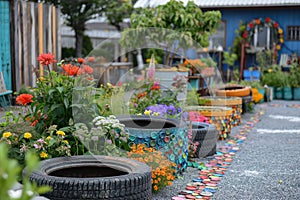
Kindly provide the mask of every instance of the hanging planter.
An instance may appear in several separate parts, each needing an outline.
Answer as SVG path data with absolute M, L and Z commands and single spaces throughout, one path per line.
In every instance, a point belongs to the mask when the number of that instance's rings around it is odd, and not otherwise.
M 284 42 L 283 29 L 279 26 L 278 22 L 275 21 L 268 17 L 264 18 L 257 18 L 250 21 L 246 26 L 246 31 L 245 29 L 241 36 L 249 42 L 251 41 L 253 42 L 253 46 L 254 50 L 257 46 L 258 42 L 258 33 L 262 31 L 263 31 L 264 28 L 267 28 L 267 40 L 266 47 L 267 49 L 271 49 L 274 47 L 271 45 L 275 44 L 276 50 L 280 50 L 281 49 Z

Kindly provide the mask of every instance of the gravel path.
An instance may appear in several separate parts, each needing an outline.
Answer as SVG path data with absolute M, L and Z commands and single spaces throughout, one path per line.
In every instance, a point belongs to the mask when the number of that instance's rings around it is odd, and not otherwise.
M 251 199 L 258 200 L 277 200 L 284 199 L 293 200 L 300 199 L 300 163 L 299 159 L 300 131 L 300 101 L 274 101 L 268 104 L 263 104 L 256 106 L 256 112 L 260 112 L 261 107 L 264 111 L 264 115 L 247 136 L 247 138 L 240 146 L 240 151 L 233 157 L 233 161 L 218 185 L 218 189 L 211 199 L 218 200 L 247 200 Z M 173 186 L 167 187 L 158 194 L 153 196 L 153 200 L 171 199 L 173 196 L 177 196 L 179 191 L 184 190 L 187 183 L 192 182 L 192 179 L 198 176 L 199 170 L 192 168 L 188 168 L 181 178 L 174 181 Z M 248 120 L 253 119 L 254 114 L 245 114 L 243 117 L 243 124 L 237 127 L 233 128 L 231 135 L 234 136 L 238 134 L 241 128 Z M 213 158 L 206 158 L 201 160 L 206 163 Z M 218 141 L 218 148 L 225 142 Z

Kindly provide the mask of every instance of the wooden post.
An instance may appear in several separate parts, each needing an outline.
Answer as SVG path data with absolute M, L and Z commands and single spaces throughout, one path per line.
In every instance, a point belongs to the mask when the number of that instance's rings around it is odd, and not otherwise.
M 57 57 L 57 53 L 56 50 L 57 46 L 56 42 L 57 44 L 56 39 L 56 7 L 54 6 L 52 6 L 52 41 L 53 45 L 52 48 L 52 52 L 55 57 Z M 53 64 L 53 70 L 56 70 L 56 65 Z
M 239 82 L 242 80 L 243 76 L 244 67 L 245 55 L 245 41 L 242 41 L 241 46 L 241 54 L 240 67 L 240 71 Z
M 38 33 L 39 37 L 39 54 L 42 54 L 43 52 L 44 47 L 43 40 L 44 40 L 43 33 L 43 4 L 41 3 L 39 3 L 38 8 L 38 19 L 39 35 Z M 43 70 L 43 66 L 44 65 L 40 64 L 40 76 L 42 77 L 44 74 Z

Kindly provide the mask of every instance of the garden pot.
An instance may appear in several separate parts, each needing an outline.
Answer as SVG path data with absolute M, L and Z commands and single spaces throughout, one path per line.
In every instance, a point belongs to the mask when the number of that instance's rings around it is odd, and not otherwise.
M 250 90 L 251 92 L 250 88 L 242 86 L 236 85 L 230 85 L 223 88 L 219 88 L 216 92 L 217 96 L 230 96 L 241 97 L 250 95 Z
M 208 106 L 186 106 L 186 111 L 200 112 L 201 114 L 209 119 L 210 124 L 213 124 L 216 128 L 218 132 L 218 138 L 224 140 L 222 139 L 226 139 L 229 135 L 231 131 L 231 127 L 232 127 L 231 123 L 232 117 L 231 119 L 232 112 L 232 108 L 228 107 Z
M 275 99 L 282 99 L 283 97 L 283 88 L 275 88 Z
M 30 176 L 30 181 L 36 182 L 38 186 L 46 185 L 51 187 L 52 191 L 42 195 L 52 200 L 59 200 L 66 199 L 74 200 L 89 199 L 93 200 L 116 199 L 127 199 L 133 200 L 138 199 L 142 200 L 145 199 L 150 200 L 152 195 L 151 172 L 150 167 L 143 163 L 127 158 L 104 156 L 74 156 L 70 157 L 62 157 L 45 160 L 40 163 L 40 168 L 32 173 Z M 26 174 L 26 167 L 23 173 Z
M 260 88 L 259 90 L 258 88 L 258 91 L 261 95 L 262 93 L 263 99 L 259 102 L 264 102 L 265 93 L 265 89 L 264 88 Z
M 204 96 L 199 98 L 200 100 L 200 105 L 213 106 L 224 106 L 232 108 L 232 118 L 231 122 L 232 126 L 236 126 L 240 124 L 241 123 L 242 105 L 242 98 L 240 97 L 226 97 L 218 96 L 216 97 Z
M 125 125 L 125 130 L 130 134 L 129 141 L 129 146 L 136 144 L 144 144 L 148 147 L 152 147 L 162 152 L 170 161 L 175 162 L 177 166 L 176 169 L 177 173 L 180 173 L 185 170 L 187 166 L 188 150 L 188 132 L 186 124 L 176 119 L 172 119 L 154 116 L 131 116 L 128 115 L 124 116 L 117 116 L 120 122 Z
M 300 87 L 296 87 L 298 88 L 293 88 L 293 99 L 296 100 L 300 100 Z
M 207 123 L 197 122 L 192 122 L 192 132 L 191 141 L 190 141 L 195 148 L 194 156 L 200 158 L 214 155 L 216 152 L 216 145 L 218 137 L 218 132 L 215 127 L 216 126 Z
M 293 99 L 292 88 L 290 87 L 283 87 L 283 99 L 286 100 L 292 100 Z

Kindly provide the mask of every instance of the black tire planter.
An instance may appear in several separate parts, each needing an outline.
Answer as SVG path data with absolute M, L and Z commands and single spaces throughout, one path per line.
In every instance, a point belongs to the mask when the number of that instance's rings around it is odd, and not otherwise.
M 30 176 L 30 181 L 35 182 L 39 185 L 47 185 L 51 187 L 52 191 L 42 196 L 44 196 L 52 200 L 77 200 L 85 199 L 96 200 L 108 199 L 117 200 L 142 200 L 146 199 L 149 200 L 152 198 L 151 169 L 146 164 L 127 158 L 104 156 L 74 156 L 72 157 L 62 157 L 45 160 L 41 162 L 39 170 L 34 171 Z M 26 169 L 22 172 L 26 174 Z
M 218 132 L 214 125 L 209 124 L 200 122 L 192 122 L 192 142 L 195 143 L 197 142 L 198 144 L 195 154 L 195 156 L 200 158 L 214 155 L 216 152 L 216 145 L 218 138 Z

